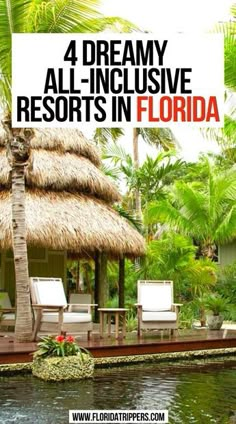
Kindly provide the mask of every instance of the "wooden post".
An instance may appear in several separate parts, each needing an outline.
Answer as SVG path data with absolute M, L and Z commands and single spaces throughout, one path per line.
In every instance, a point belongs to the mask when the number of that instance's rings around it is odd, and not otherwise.
M 101 307 L 105 307 L 108 296 L 107 285 L 107 254 L 103 252 L 101 254 L 101 259 L 100 276 L 99 295 L 99 306 Z
M 98 306 L 99 308 L 104 307 L 107 299 L 107 254 L 103 252 L 102 253 L 98 252 L 97 251 L 95 258 L 95 292 L 94 290 L 95 298 L 95 303 L 99 305 Z M 98 322 L 99 318 L 97 310 L 95 313 L 95 322 Z
M 81 292 L 80 283 L 80 264 L 79 260 L 77 260 L 76 267 L 75 279 L 76 281 L 76 293 L 80 293 Z
M 100 306 L 99 303 L 99 288 L 100 270 L 100 265 L 101 267 L 100 260 L 100 253 L 98 252 L 96 252 L 95 257 L 95 275 L 94 294 L 94 302 Z M 99 313 L 96 307 L 95 312 L 95 318 L 94 316 L 95 322 L 99 322 Z
M 124 258 L 120 258 L 119 263 L 119 308 L 124 308 L 124 299 L 125 289 L 124 285 L 125 281 L 125 260 Z

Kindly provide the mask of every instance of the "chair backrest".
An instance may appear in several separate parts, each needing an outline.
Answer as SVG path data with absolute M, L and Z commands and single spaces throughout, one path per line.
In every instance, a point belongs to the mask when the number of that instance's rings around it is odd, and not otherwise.
M 12 306 L 9 296 L 10 295 L 6 292 L 0 292 L 0 308 L 1 308 L 5 309 L 3 308 L 9 309 L 7 308 L 12 308 Z
M 143 281 L 145 280 L 138 280 L 138 304 L 141 304 L 144 311 L 167 311 L 171 310 L 171 306 L 173 303 L 173 281 L 151 280 Z
M 92 298 L 91 294 L 81 293 L 72 293 L 70 294 L 69 303 L 72 304 L 91 304 L 92 302 Z
M 30 280 L 31 293 L 32 303 L 35 304 L 47 305 L 58 306 L 67 306 L 67 302 L 62 281 L 61 278 L 49 278 L 35 277 L 31 277 Z
M 89 305 L 92 303 L 92 298 L 91 294 L 79 293 L 73 293 L 71 294 L 70 295 L 69 302 L 72 306 L 70 307 L 70 311 L 73 312 L 90 312 L 91 307 L 86 305 Z M 85 305 L 85 306 L 84 307 L 81 305 Z M 79 304 L 80 306 L 77 305 Z

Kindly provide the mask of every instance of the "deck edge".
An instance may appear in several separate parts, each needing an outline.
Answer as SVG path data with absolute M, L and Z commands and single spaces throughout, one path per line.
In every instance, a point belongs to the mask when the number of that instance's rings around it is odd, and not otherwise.
M 122 365 L 131 365 L 139 363 L 152 363 L 156 362 L 161 363 L 172 361 L 176 363 L 180 361 L 199 359 L 207 359 L 217 357 L 230 356 L 234 356 L 236 359 L 236 347 L 231 348 L 203 350 L 187 351 L 165 353 L 161 353 L 138 355 L 134 355 L 99 358 L 95 358 L 95 367 L 97 368 L 118 367 Z M 25 363 L 18 363 L 0 364 L 0 376 L 9 375 L 15 375 L 21 373 L 31 373 L 32 362 Z

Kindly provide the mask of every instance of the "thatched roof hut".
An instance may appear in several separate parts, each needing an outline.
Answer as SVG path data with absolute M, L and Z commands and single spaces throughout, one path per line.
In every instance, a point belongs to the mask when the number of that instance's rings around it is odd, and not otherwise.
M 95 252 L 105 252 L 112 257 L 136 257 L 144 254 L 144 241 L 141 235 L 124 219 L 112 208 L 112 204 L 119 199 L 119 195 L 114 185 L 100 170 L 100 158 L 96 147 L 84 137 L 79 130 L 47 130 L 35 130 L 35 135 L 31 142 L 31 150 L 28 167 L 26 171 L 26 217 L 27 239 L 28 245 L 58 250 L 68 250 L 74 252 L 80 256 L 94 255 Z M 11 192 L 10 169 L 6 154 L 6 140 L 5 133 L 1 129 L 0 134 L 0 249 L 12 248 L 11 219 Z

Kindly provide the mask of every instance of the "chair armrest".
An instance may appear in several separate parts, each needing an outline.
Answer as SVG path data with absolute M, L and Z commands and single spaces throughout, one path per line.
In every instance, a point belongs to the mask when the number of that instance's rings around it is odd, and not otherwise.
M 172 305 L 172 311 L 176 312 L 177 313 L 177 317 L 178 316 L 180 309 L 180 307 L 184 304 L 174 303 Z
M 90 306 L 91 307 L 95 307 L 99 305 L 97 304 L 73 304 L 75 303 L 71 304 L 72 303 L 68 304 L 69 307 L 72 306 L 86 307 Z
M 96 304 L 68 304 L 68 311 L 71 312 L 79 312 L 84 310 L 88 312 L 89 313 L 91 313 L 91 308 L 94 307 L 99 306 Z
M 5 313 L 10 312 L 8 313 L 12 312 L 15 312 L 16 310 L 16 308 L 0 308 L 0 313 Z
M 138 303 L 134 304 L 134 305 L 139 308 L 140 307 L 142 307 L 142 304 L 139 304 Z
M 58 334 L 62 334 L 62 328 L 64 315 L 64 311 L 66 307 L 66 305 L 50 305 L 32 304 L 32 309 L 33 307 L 36 317 L 35 315 L 35 320 L 33 334 L 33 342 L 36 338 L 37 332 L 38 332 L 41 324 L 43 313 L 44 310 L 50 311 L 54 311 L 58 313 Z
M 67 307 L 64 305 L 44 305 L 36 304 L 32 304 L 32 307 L 35 309 L 50 309 L 57 310 L 64 309 Z

